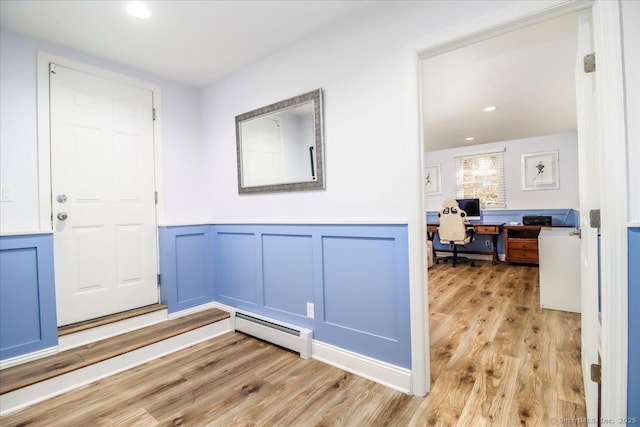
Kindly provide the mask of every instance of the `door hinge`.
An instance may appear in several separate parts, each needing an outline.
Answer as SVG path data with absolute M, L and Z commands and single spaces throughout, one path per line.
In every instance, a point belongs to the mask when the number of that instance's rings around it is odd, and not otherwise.
M 56 74 L 56 65 L 54 63 L 50 63 L 49 65 L 50 73 L 55 74 Z
M 161 274 L 158 274 L 157 277 L 157 284 L 160 285 L 161 283 Z
M 601 226 L 601 220 L 600 209 L 594 209 L 589 211 L 590 227 L 593 228 L 600 228 Z
M 591 373 L 590 377 L 593 382 L 600 384 L 601 382 L 601 365 L 597 364 L 592 364 L 591 367 Z
M 591 73 L 596 71 L 596 60 L 595 53 L 591 53 L 584 56 L 583 60 L 584 64 L 584 72 L 587 73 Z
M 152 120 L 155 121 L 156 119 L 156 109 L 154 108 L 152 108 Z
M 156 206 L 158 203 L 158 199 L 159 195 L 158 197 L 158 193 L 159 192 L 155 191 L 155 202 Z
M 573 231 L 570 234 L 573 236 L 577 236 L 581 239 L 582 235 L 581 237 L 581 229 L 577 229 Z

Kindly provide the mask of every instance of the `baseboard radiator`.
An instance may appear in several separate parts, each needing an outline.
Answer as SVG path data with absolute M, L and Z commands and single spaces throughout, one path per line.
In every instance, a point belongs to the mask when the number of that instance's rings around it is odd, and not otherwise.
M 299 353 L 301 358 L 307 359 L 311 358 L 312 330 L 310 330 L 287 324 L 275 320 L 241 312 L 235 312 L 235 330 L 248 334 Z

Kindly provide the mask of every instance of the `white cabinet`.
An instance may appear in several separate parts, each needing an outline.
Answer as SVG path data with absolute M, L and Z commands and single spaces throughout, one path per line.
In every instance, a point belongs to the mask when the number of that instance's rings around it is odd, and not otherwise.
M 540 292 L 540 303 L 542 308 L 581 313 L 580 256 L 580 240 L 574 228 L 555 227 L 553 228 L 543 228 L 538 237 Z

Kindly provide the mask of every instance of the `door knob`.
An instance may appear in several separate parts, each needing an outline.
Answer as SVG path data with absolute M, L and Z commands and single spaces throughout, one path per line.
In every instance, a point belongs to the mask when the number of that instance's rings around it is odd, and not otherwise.
M 67 219 L 68 218 L 68 214 L 65 212 L 59 212 L 57 215 L 57 219 L 63 221 Z

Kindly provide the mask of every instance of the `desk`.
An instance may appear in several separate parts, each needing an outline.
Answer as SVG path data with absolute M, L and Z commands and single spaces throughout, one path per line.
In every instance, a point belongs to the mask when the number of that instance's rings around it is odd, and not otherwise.
M 474 234 L 491 235 L 493 251 L 491 252 L 483 252 L 492 254 L 492 265 L 496 265 L 498 260 L 497 243 L 498 236 L 502 231 L 505 223 L 494 223 L 472 222 L 467 225 L 474 228 Z M 427 224 L 427 235 L 429 240 L 434 241 L 435 235 L 438 231 L 439 223 L 434 224 Z M 433 245 L 433 255 L 435 260 L 435 251 L 436 253 L 435 245 Z

